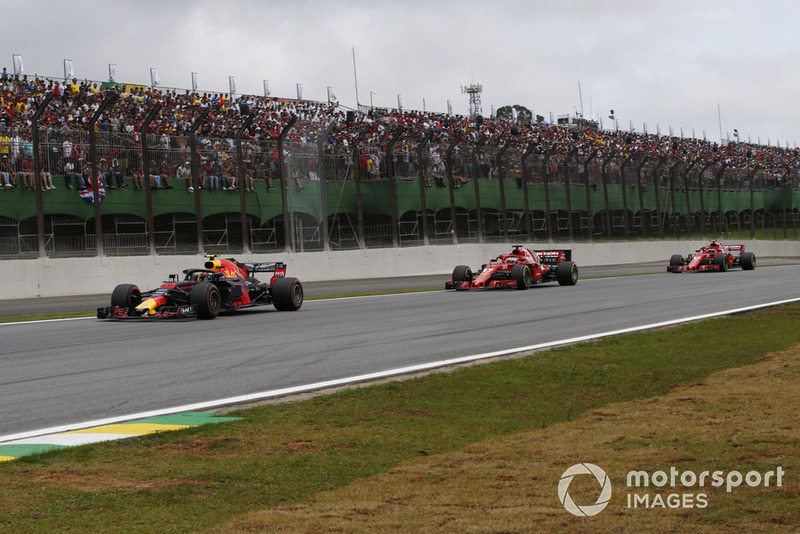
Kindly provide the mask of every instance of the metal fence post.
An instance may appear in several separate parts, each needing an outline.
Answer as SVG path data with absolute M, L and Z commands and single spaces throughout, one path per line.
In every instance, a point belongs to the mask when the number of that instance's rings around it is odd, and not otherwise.
M 92 171 L 90 179 L 93 186 L 93 197 L 95 217 L 95 232 L 97 256 L 103 256 L 103 243 L 102 226 L 99 191 L 100 186 L 98 169 L 97 145 L 96 141 L 95 126 L 97 121 L 107 108 L 117 100 L 118 94 L 114 92 L 107 92 L 104 99 L 89 121 L 88 124 Z
M 584 163 L 584 173 L 585 191 L 587 215 L 589 238 L 590 243 L 594 241 L 594 229 L 592 208 L 590 191 L 589 168 L 591 161 L 598 155 L 598 151 L 594 149 Z
M 417 147 L 418 165 L 418 173 L 422 219 L 423 240 L 425 246 L 429 246 L 429 229 L 425 190 L 425 181 L 424 174 L 426 170 L 425 166 L 423 163 L 422 153 L 425 146 L 430 140 L 432 137 L 434 132 L 432 130 L 427 132 Z
M 337 124 L 336 122 L 331 122 L 317 140 L 317 156 L 319 164 L 318 178 L 320 187 L 321 217 L 320 226 L 321 224 L 321 235 L 323 239 L 323 251 L 330 251 L 330 238 L 328 225 L 327 206 L 327 161 L 324 156 L 324 149 L 332 131 Z
M 525 230 L 528 241 L 531 242 L 534 240 L 534 236 L 530 213 L 529 193 L 528 189 L 529 179 L 529 171 L 527 167 L 527 160 L 533 151 L 536 145 L 531 142 L 523 154 L 521 161 L 521 168 L 523 184 L 523 204 L 524 208 L 523 223 L 525 226 Z
M 543 180 L 545 199 L 545 217 L 547 228 L 548 243 L 553 243 L 553 232 L 551 202 L 549 188 L 549 171 L 547 167 L 549 158 L 554 154 L 558 147 L 555 143 L 546 154 L 543 160 Z
M 623 228 L 624 236 L 626 241 L 630 241 L 630 221 L 628 215 L 629 212 L 627 198 L 627 185 L 625 179 L 625 170 L 632 160 L 627 156 L 620 167 L 620 177 L 622 189 L 623 211 L 624 211 L 623 224 Z
M 281 182 L 280 186 L 284 221 L 284 232 L 285 246 L 288 253 L 294 250 L 294 219 L 293 214 L 289 213 L 287 194 L 287 190 L 289 187 L 289 177 L 285 162 L 284 151 L 284 143 L 286 137 L 297 121 L 297 116 L 293 115 L 278 137 L 278 154 L 281 177 Z
M 192 124 L 189 131 L 190 149 L 192 157 L 191 164 L 191 169 L 193 181 L 198 184 L 195 195 L 195 213 L 198 251 L 201 255 L 204 251 L 204 247 L 202 215 L 202 207 L 200 199 L 200 181 L 198 180 L 199 172 L 197 167 L 196 146 L 196 131 L 209 114 L 210 108 L 205 108 L 200 115 Z M 146 128 L 142 127 L 142 138 L 143 164 L 148 167 L 143 167 L 147 199 L 151 218 L 152 216 L 152 194 L 149 179 L 149 151 L 146 144 Z M 157 108 L 152 110 L 147 122 L 152 119 L 160 108 L 161 104 L 158 104 Z
M 567 219 L 569 236 L 569 241 L 574 243 L 574 227 L 572 219 L 571 190 L 571 186 L 569 164 L 570 161 L 578 149 L 578 147 L 573 147 L 567 154 L 564 160 L 564 169 L 563 169 L 565 180 L 564 186 L 565 190 L 566 210 L 568 215 Z
M 360 159 L 361 155 L 360 148 L 360 144 L 369 131 L 368 127 L 359 132 L 354 142 L 354 146 L 352 156 L 354 167 L 356 193 L 357 209 L 358 239 L 360 243 L 360 248 L 366 248 L 364 215 L 362 191 Z
M 454 245 L 458 243 L 458 228 L 455 201 L 455 185 L 453 181 L 452 162 L 452 152 L 463 136 L 463 132 L 458 132 L 453 141 L 447 148 L 445 154 L 446 169 L 448 182 L 451 222 L 453 231 L 452 234 L 452 241 Z
M 503 234 L 505 242 L 509 242 L 508 227 L 508 222 L 506 204 L 504 182 L 504 176 L 502 160 L 504 154 L 511 144 L 511 141 L 507 141 L 503 147 L 498 152 L 495 156 L 495 160 L 497 167 L 500 198 L 500 207 L 502 215 L 503 227 Z
M 659 185 L 659 181 L 658 172 L 660 168 L 666 162 L 666 157 L 662 157 L 657 163 L 652 172 L 653 180 L 654 194 L 656 206 L 656 210 L 658 225 L 658 231 L 659 239 L 663 239 L 663 234 L 662 211 L 660 206 Z
M 244 168 L 241 140 L 243 134 L 250 126 L 256 115 L 256 109 L 248 114 L 240 128 L 236 132 L 234 141 L 237 155 L 237 169 L 239 176 L 238 187 L 239 185 L 241 218 L 242 246 L 243 253 L 250 253 L 249 227 L 247 223 L 247 204 L 246 199 L 247 169 Z
M 669 180 L 670 196 L 671 205 L 670 218 L 670 222 L 676 221 L 675 217 L 677 217 L 677 208 L 675 196 L 675 177 L 681 164 L 680 161 L 670 168 L 670 176 Z M 675 239 L 679 241 L 679 233 L 680 231 L 679 224 L 675 224 Z M 666 199 L 665 201 L 665 207 L 666 205 Z
M 31 133 L 33 146 L 34 184 L 36 195 L 37 229 L 38 236 L 39 256 L 46 257 L 46 244 L 44 214 L 44 205 L 42 193 L 41 176 L 41 171 L 38 120 L 56 94 L 50 91 L 38 105 L 36 110 L 31 119 Z
M 149 151 L 146 136 L 146 130 L 150 123 L 161 108 L 163 104 L 159 103 L 152 107 L 141 125 L 140 141 L 142 153 L 142 169 L 145 186 L 146 214 L 147 220 L 149 255 L 156 255 L 156 247 L 154 225 L 154 219 L 152 201 L 152 194 L 149 179 Z
M 396 171 L 396 167 L 394 163 L 393 151 L 395 145 L 404 132 L 402 129 L 399 129 L 392 134 L 386 148 L 387 176 L 390 187 L 391 209 L 392 242 L 394 247 L 399 247 L 399 220 L 397 206 L 397 194 Z
M 701 237 L 702 240 L 706 240 L 705 221 L 705 202 L 703 196 L 704 191 L 703 182 L 703 176 L 708 167 L 712 164 L 709 163 L 702 166 L 698 176 L 698 187 L 700 206 L 701 219 L 700 223 Z
M 717 201 L 718 207 L 716 220 L 717 222 L 718 230 L 717 235 L 723 238 L 724 228 L 724 215 L 722 205 L 722 184 L 727 165 L 723 163 L 716 175 L 717 185 Z
M 639 210 L 642 229 L 642 233 L 643 241 L 647 239 L 646 225 L 644 219 L 644 200 L 642 186 L 642 180 L 641 178 L 643 166 L 648 162 L 648 157 L 644 157 L 642 161 L 638 167 L 636 171 L 637 179 L 637 185 L 639 202 L 640 212 Z
M 475 197 L 476 214 L 478 226 L 478 235 L 479 243 L 484 243 L 485 239 L 485 231 L 480 196 L 480 190 L 479 183 L 480 171 L 478 163 L 477 155 L 479 151 L 486 142 L 486 137 L 481 135 L 475 145 L 470 155 L 470 158 L 473 165 L 473 185 Z
M 613 229 L 613 218 L 610 207 L 610 203 L 608 191 L 608 180 L 607 167 L 610 162 L 615 158 L 615 154 L 613 152 L 605 158 L 602 164 L 601 172 L 603 183 L 603 190 L 605 209 L 606 232 L 608 240 L 611 241 L 613 237 L 612 231 Z

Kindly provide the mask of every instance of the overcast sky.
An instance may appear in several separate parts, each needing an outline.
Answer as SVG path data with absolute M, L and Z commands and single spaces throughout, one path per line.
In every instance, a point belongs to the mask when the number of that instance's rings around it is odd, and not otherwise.
M 800 39 L 800 3 L 795 0 L 512 0 L 405 0 L 400 2 L 352 0 L 251 0 L 23 1 L 3 0 L 2 19 L 5 55 L 0 64 L 13 71 L 12 53 L 23 57 L 24 73 L 63 78 L 63 59 L 71 59 L 76 77 L 106 81 L 110 62 L 116 65 L 116 81 L 150 84 L 150 68 L 158 69 L 161 86 L 191 88 L 191 72 L 199 73 L 199 90 L 228 92 L 228 76 L 235 76 L 238 93 L 263 94 L 263 80 L 269 80 L 272 96 L 296 97 L 296 83 L 303 83 L 303 98 L 325 101 L 329 85 L 342 105 L 355 108 L 357 88 L 359 103 L 394 108 L 401 93 L 404 108 L 446 112 L 450 100 L 455 113 L 469 114 L 468 98 L 460 89 L 467 84 L 481 83 L 483 115 L 503 105 L 522 105 L 545 117 L 581 112 L 611 128 L 609 110 L 614 108 L 620 129 L 630 129 L 667 132 L 718 141 L 738 130 L 741 141 L 800 144 L 800 111 L 796 102 Z

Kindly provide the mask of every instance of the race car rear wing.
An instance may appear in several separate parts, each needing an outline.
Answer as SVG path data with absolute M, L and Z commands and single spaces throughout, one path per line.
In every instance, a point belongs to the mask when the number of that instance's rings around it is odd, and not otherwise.
M 263 263 L 247 264 L 239 264 L 248 270 L 248 272 L 274 272 L 286 269 L 286 264 L 282 262 L 261 262 Z
M 732 245 L 723 245 L 723 250 L 724 248 L 727 252 L 732 253 L 738 252 L 740 254 L 745 251 L 745 246 L 742 244 L 734 244 Z
M 542 264 L 551 265 L 555 265 L 563 261 L 571 261 L 571 249 L 564 250 L 540 250 L 534 251 L 539 257 Z

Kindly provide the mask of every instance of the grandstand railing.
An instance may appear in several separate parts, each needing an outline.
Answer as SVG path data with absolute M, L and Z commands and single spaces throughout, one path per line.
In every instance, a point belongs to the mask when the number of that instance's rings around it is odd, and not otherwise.
M 173 135 L 167 132 L 137 133 L 97 127 L 93 134 L 68 125 L 0 128 L 0 172 L 15 178 L 18 188 L 0 191 L 0 257 L 23 257 L 106 254 L 305 251 L 489 242 L 601 242 L 670 239 L 797 239 L 800 203 L 797 170 L 789 165 L 777 172 L 759 166 L 735 167 L 713 160 L 655 157 L 588 146 L 577 140 L 556 146 L 468 136 L 452 130 L 426 131 L 398 126 L 377 131 L 370 121 L 344 128 L 340 123 L 301 118 L 283 123 L 273 136 L 257 136 L 245 126 L 259 111 L 254 111 L 234 130 L 224 135 L 204 127 L 203 114 L 192 115 L 198 134 Z M 46 189 L 51 180 L 57 190 Z

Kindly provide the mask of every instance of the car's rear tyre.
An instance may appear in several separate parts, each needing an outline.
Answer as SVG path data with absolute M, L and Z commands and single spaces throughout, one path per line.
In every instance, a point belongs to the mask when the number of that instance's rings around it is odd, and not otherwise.
M 280 311 L 296 311 L 302 306 L 304 294 L 302 285 L 297 278 L 289 277 L 283 277 L 275 280 L 272 286 L 272 294 L 273 304 L 276 309 Z
M 513 266 L 510 275 L 510 279 L 516 282 L 515 288 L 519 290 L 527 290 L 532 284 L 531 272 L 529 266 L 524 264 L 518 264 Z
M 714 256 L 713 263 L 717 267 L 719 271 L 724 272 L 728 271 L 728 259 L 727 254 L 723 253 L 719 253 Z
M 740 263 L 742 270 L 754 270 L 756 266 L 756 258 L 754 252 L 745 252 L 741 254 Z
M 571 261 L 565 261 L 557 264 L 556 269 L 556 279 L 559 285 L 574 285 L 577 283 L 579 275 L 577 265 Z
M 190 292 L 190 303 L 197 307 L 197 318 L 206 320 L 215 318 L 220 313 L 222 301 L 219 290 L 214 284 L 206 282 L 201 282 L 192 286 Z
M 116 286 L 111 295 L 111 306 L 114 307 L 133 309 L 142 302 L 141 291 L 136 285 L 130 284 L 121 284 Z

